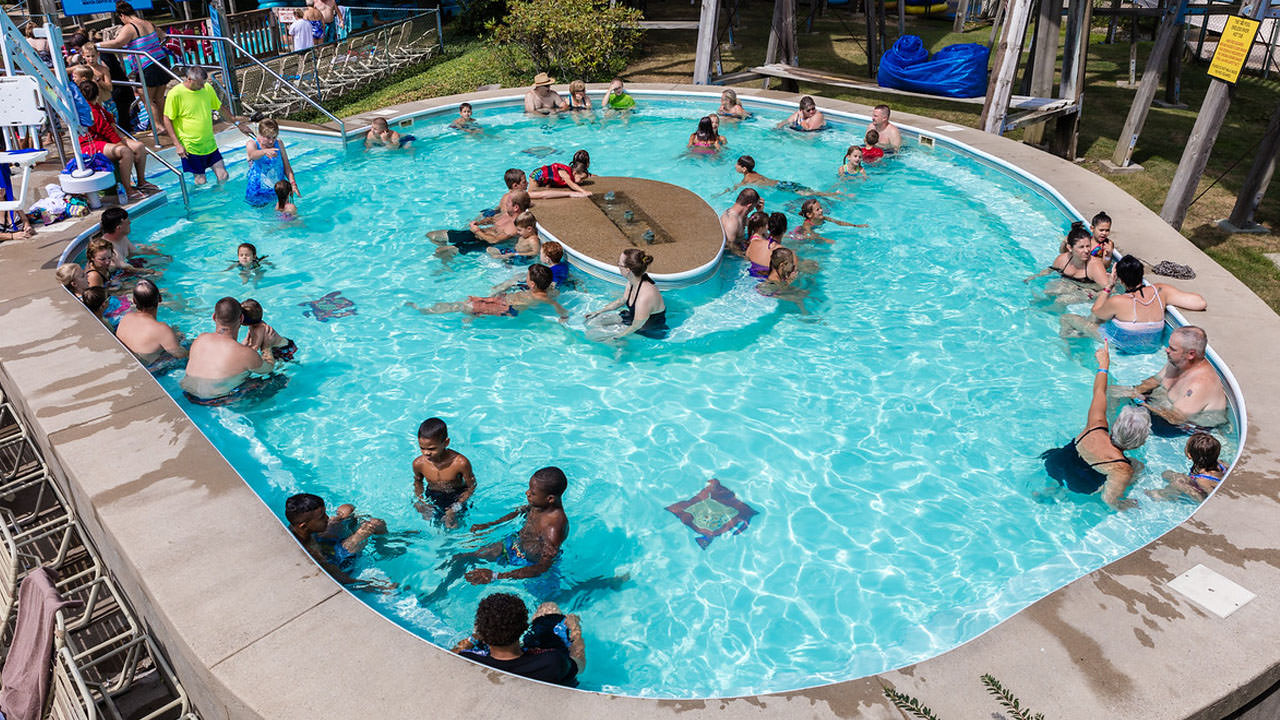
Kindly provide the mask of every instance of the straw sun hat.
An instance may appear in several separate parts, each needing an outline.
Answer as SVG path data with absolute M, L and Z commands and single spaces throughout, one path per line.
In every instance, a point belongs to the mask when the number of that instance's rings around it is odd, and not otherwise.
M 549 86 L 555 83 L 555 79 L 543 72 L 536 75 L 533 81 L 533 86 Z

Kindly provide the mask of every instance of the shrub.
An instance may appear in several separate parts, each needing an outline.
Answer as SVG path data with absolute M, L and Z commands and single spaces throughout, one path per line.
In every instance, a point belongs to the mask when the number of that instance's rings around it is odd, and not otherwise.
M 641 36 L 638 23 L 643 16 L 639 10 L 621 6 L 609 7 L 605 0 L 513 0 L 504 23 L 493 27 L 495 38 L 499 43 L 521 47 L 530 56 L 536 71 L 549 72 L 563 80 L 580 79 L 595 81 L 609 80 L 623 71 Z
M 495 23 L 507 14 L 507 0 L 468 0 L 458 19 L 458 28 L 462 33 L 473 36 L 480 36 L 485 32 L 488 26 Z

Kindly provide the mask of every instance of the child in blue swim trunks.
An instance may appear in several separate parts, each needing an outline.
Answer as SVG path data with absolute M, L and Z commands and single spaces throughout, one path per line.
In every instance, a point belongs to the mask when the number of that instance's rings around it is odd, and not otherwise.
M 458 527 L 458 518 L 466 509 L 466 503 L 476 490 L 477 485 L 469 458 L 448 447 L 450 442 L 445 421 L 432 417 L 422 422 L 418 430 L 418 444 L 422 454 L 412 462 L 415 507 L 426 519 L 441 522 L 449 529 Z
M 328 573 L 341 583 L 348 584 L 358 582 L 347 571 L 373 535 L 387 533 L 385 521 L 375 518 L 364 521 L 352 533 L 351 528 L 356 522 L 354 505 L 341 504 L 332 518 L 326 512 L 324 500 L 314 494 L 300 493 L 287 498 L 285 506 L 285 514 L 290 530 L 303 547 Z
M 478 568 L 466 572 L 466 579 L 473 584 L 486 584 L 498 579 L 521 579 L 535 577 L 548 571 L 559 554 L 569 529 L 567 517 L 562 506 L 562 497 L 567 488 L 567 477 L 558 467 L 545 467 L 532 474 L 526 494 L 527 504 L 492 522 L 473 525 L 470 531 L 477 532 L 511 520 L 522 514 L 525 518 L 524 525 L 500 541 L 488 545 L 462 558 L 468 559 L 495 560 L 502 564 L 516 569 L 498 573 L 488 568 Z
M 488 254 L 492 257 L 501 259 L 512 260 L 522 259 L 530 261 L 539 257 L 541 253 L 541 243 L 537 229 L 536 218 L 532 212 L 526 210 L 516 216 L 514 224 L 518 233 L 515 246 L 511 248 L 488 247 Z

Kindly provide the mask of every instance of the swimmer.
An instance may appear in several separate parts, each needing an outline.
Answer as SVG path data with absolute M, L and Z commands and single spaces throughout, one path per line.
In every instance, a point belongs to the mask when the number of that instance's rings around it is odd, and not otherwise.
M 54 275 L 62 287 L 79 299 L 89 286 L 84 266 L 74 263 L 65 263 L 58 266 Z
M 777 128 L 788 128 L 799 131 L 809 132 L 822 130 L 826 127 L 825 117 L 821 111 L 816 108 L 816 104 L 812 97 L 805 96 L 800 99 L 798 109 L 784 121 L 778 123 Z
M 600 316 L 600 321 L 591 324 L 597 328 L 603 328 L 609 332 L 609 339 L 617 340 L 633 333 L 655 339 L 665 338 L 669 330 L 666 317 L 666 305 L 661 293 L 647 271 L 654 259 L 651 255 L 637 248 L 625 248 L 619 257 L 618 268 L 627 283 L 621 296 L 599 310 L 585 314 L 584 319 L 590 321 Z M 621 312 L 614 314 L 609 312 L 620 308 Z
M 633 110 L 636 106 L 636 100 L 626 92 L 623 80 L 619 77 L 615 77 L 611 82 L 610 86 L 603 102 L 603 104 L 607 109 L 616 111 Z
M 268 348 L 277 361 L 289 361 L 293 360 L 298 348 L 293 340 L 281 336 L 269 325 L 263 322 L 263 309 L 259 302 L 251 298 L 241 302 L 243 313 L 243 324 L 247 329 L 246 338 L 241 342 L 246 346 L 258 352 Z
M 283 220 L 293 220 L 298 218 L 298 211 L 296 206 L 291 199 L 294 192 L 292 184 L 286 180 L 279 180 L 274 187 L 274 191 L 277 199 L 276 206 L 277 216 Z
M 1131 354 L 1154 352 L 1159 349 L 1163 341 L 1166 307 L 1174 307 L 1191 311 L 1204 311 L 1208 305 L 1202 296 L 1162 283 L 1146 284 L 1143 279 L 1143 265 L 1139 259 L 1131 255 L 1125 255 L 1108 276 L 1108 283 L 1097 296 L 1092 306 L 1089 319 L 1069 313 L 1061 317 L 1063 338 L 1083 335 L 1097 339 L 1107 338 L 1119 348 Z M 1117 278 L 1123 283 L 1126 293 L 1114 293 L 1113 289 Z
M 757 285 L 756 290 L 761 295 L 795 303 L 801 314 L 808 314 L 803 301 L 809 292 L 792 286 L 799 274 L 799 261 L 793 250 L 783 247 L 776 247 L 771 252 L 767 277 Z
M 103 211 L 100 222 L 101 237 L 111 242 L 120 263 L 125 263 L 136 266 L 146 265 L 145 261 L 140 258 L 135 260 L 138 255 L 147 255 L 158 256 L 166 260 L 171 260 L 170 256 L 165 255 L 153 246 L 136 244 L 132 243 L 129 236 L 131 231 L 131 219 L 126 209 L 121 207 L 110 207 Z
M 715 153 L 720 147 L 719 137 L 712 123 L 711 116 L 704 116 L 700 120 L 696 131 L 689 136 L 687 146 L 690 152 L 705 154 Z
M 212 318 L 215 324 L 215 331 L 203 333 L 196 337 L 189 350 L 187 370 L 180 383 L 187 399 L 198 404 L 219 404 L 235 399 L 237 393 L 256 384 L 249 382 L 253 377 L 270 374 L 274 369 L 275 359 L 268 347 L 260 353 L 236 341 L 245 315 L 240 303 L 232 297 L 223 297 L 216 304 Z
M 551 306 L 557 313 L 561 323 L 567 322 L 570 313 L 555 300 L 555 290 L 551 286 L 551 271 L 546 265 L 535 264 L 530 266 L 527 272 L 528 289 L 485 297 L 470 296 L 466 301 L 444 302 L 425 308 L 411 302 L 405 304 L 424 314 L 464 313 L 468 315 L 515 316 L 521 311 L 542 304 Z
M 582 112 L 592 112 L 592 103 L 586 92 L 586 86 L 584 81 L 580 80 L 575 80 L 570 83 L 569 88 L 570 99 L 567 108 L 569 111 Z
M 161 368 L 163 361 L 181 360 L 187 357 L 188 351 L 181 343 L 180 335 L 169 325 L 157 320 L 158 307 L 162 299 L 160 289 L 148 279 L 141 279 L 132 291 L 134 309 L 121 317 L 117 329 L 117 338 L 150 371 Z M 166 361 L 163 366 L 170 366 Z
M 261 277 L 265 269 L 274 267 L 274 263 L 268 259 L 267 255 L 258 256 L 255 244 L 250 243 L 241 243 L 237 248 L 237 260 L 225 269 L 229 271 L 235 269 L 239 270 L 242 280 L 242 284 L 248 283 L 251 278 L 256 283 Z
M 870 225 L 851 223 L 826 216 L 825 210 L 817 199 L 811 198 L 804 201 L 801 206 L 802 225 L 794 230 L 789 237 L 793 240 L 808 240 L 832 245 L 835 241 L 818 234 L 817 228 L 828 222 L 847 227 L 866 228 Z
M 902 141 L 900 131 L 897 126 L 890 122 L 891 111 L 888 105 L 881 104 L 874 107 L 871 126 L 877 131 L 878 136 L 877 145 L 886 150 L 897 152 L 901 147 Z
M 462 454 L 449 448 L 450 441 L 445 422 L 438 418 L 432 417 L 422 422 L 418 430 L 418 444 L 422 454 L 412 462 L 414 507 L 426 520 L 442 522 L 447 529 L 458 528 L 460 515 L 467 509 L 466 503 L 475 492 L 477 485 L 470 461 Z
M 869 128 L 864 135 L 864 145 L 860 148 L 862 151 L 862 160 L 865 162 L 874 162 L 884 157 L 885 153 L 883 149 L 877 147 L 880 137 L 878 131 L 873 128 Z
M 1203 329 L 1188 324 L 1171 332 L 1166 349 L 1168 362 L 1161 371 L 1134 387 L 1117 386 L 1111 390 L 1113 395 L 1132 398 L 1174 427 L 1214 428 L 1228 423 L 1228 402 L 1222 383 L 1213 366 L 1204 355 L 1207 349 L 1207 336 Z
M 548 267 L 552 274 L 552 282 L 557 289 L 562 289 L 574 282 L 569 278 L 570 265 L 564 258 L 563 246 L 558 241 L 548 241 L 541 244 L 540 262 Z M 510 279 L 491 288 L 491 295 L 497 295 L 511 288 L 527 289 L 527 272 L 522 270 Z
M 764 204 L 757 191 L 751 188 L 745 188 L 739 192 L 734 204 L 721 214 L 720 220 L 728 248 L 731 252 L 741 256 L 745 250 L 745 222 L 749 214 L 754 210 L 764 211 Z
M 376 146 L 382 146 L 393 149 L 411 147 L 414 140 L 416 140 L 415 136 L 407 134 L 403 135 L 391 129 L 386 119 L 380 117 L 373 120 L 365 138 L 365 148 L 369 149 Z
M 543 72 L 539 72 L 535 77 L 530 89 L 526 94 L 524 100 L 524 109 L 526 113 L 547 115 L 569 108 L 561 96 L 552 89 L 555 79 Z
M 728 144 L 727 138 L 719 133 L 720 117 L 718 114 L 714 113 L 708 116 L 711 120 L 712 130 L 714 134 L 718 148 L 722 148 Z
M 577 675 L 585 669 L 585 649 L 580 621 L 576 615 L 563 615 L 555 603 L 547 602 L 540 605 L 530 625 L 524 602 L 516 594 L 494 593 L 483 598 L 477 606 L 472 635 L 455 645 L 453 652 L 483 665 L 539 681 L 570 687 L 578 687 Z
M 739 101 L 735 90 L 731 89 L 725 89 L 721 95 L 721 102 L 717 114 L 724 118 L 738 120 L 745 119 L 750 113 L 746 111 Z
M 490 256 L 495 258 L 510 260 L 518 258 L 533 258 L 541 256 L 541 243 L 537 229 L 536 218 L 532 212 L 526 210 L 516 217 L 514 222 L 518 234 L 514 248 L 507 248 L 489 247 L 487 251 Z
M 340 505 L 332 518 L 327 514 L 323 498 L 312 494 L 301 493 L 290 496 L 286 501 L 285 515 L 290 531 L 302 546 L 322 568 L 338 582 L 349 585 L 360 582 L 346 572 L 373 535 L 388 532 L 384 520 L 373 518 L 362 522 L 354 532 L 347 533 L 354 520 L 355 506 L 348 504 Z M 376 582 L 370 586 L 379 587 Z
M 1063 283 L 1056 287 L 1047 287 L 1045 291 L 1055 295 L 1062 295 L 1073 289 L 1084 292 L 1091 300 L 1094 296 L 1094 292 L 1112 283 L 1111 279 L 1103 268 L 1102 261 L 1090 255 L 1091 237 L 1083 222 L 1074 222 L 1067 235 L 1061 253 L 1045 270 L 1024 279 L 1024 282 L 1057 272 L 1062 280 L 1071 284 Z
M 867 174 L 862 164 L 863 156 L 863 151 L 860 146 L 852 145 L 847 150 L 844 158 L 844 162 L 838 170 L 838 175 L 842 178 L 849 178 L 860 177 L 866 180 Z
M 1219 459 L 1221 448 L 1220 442 L 1210 434 L 1203 432 L 1196 432 L 1189 437 L 1185 446 L 1185 455 L 1192 465 L 1186 474 L 1167 469 L 1161 476 L 1169 483 L 1166 487 L 1158 490 L 1146 490 L 1147 495 L 1158 500 L 1172 500 L 1184 495 L 1202 503 L 1220 483 L 1226 474 L 1227 468 Z
M 428 232 L 427 238 L 439 246 L 434 253 L 445 261 L 458 254 L 486 251 L 493 245 L 511 240 L 520 235 L 515 223 L 515 218 L 531 207 L 531 199 L 528 192 L 513 190 L 505 196 L 506 208 L 498 214 L 470 222 L 467 230 L 439 230 Z
M 745 255 L 749 263 L 749 276 L 763 280 L 770 274 L 770 261 L 772 251 L 780 244 L 767 233 L 769 217 L 766 213 L 756 212 L 748 218 L 747 226 L 748 244 Z
M 98 287 L 109 288 L 118 287 L 123 275 L 154 275 L 156 271 L 145 268 L 136 267 L 120 261 L 112 243 L 103 237 L 90 242 L 86 255 L 88 261 L 85 266 L 86 279 L 89 287 Z
M 459 114 L 449 125 L 450 128 L 473 134 L 482 132 L 482 128 L 473 118 L 473 108 L 470 103 L 464 102 L 459 105 Z
M 752 156 L 744 155 L 738 158 L 735 164 L 735 170 L 743 175 L 742 181 L 719 194 L 727 193 L 746 185 L 770 187 L 786 192 L 790 192 L 804 196 L 841 197 L 842 193 L 830 193 L 818 191 L 790 181 L 781 181 L 767 177 L 755 171 L 756 164 Z
M 569 166 L 562 163 L 553 163 L 549 165 L 545 165 L 533 171 L 529 176 L 530 192 L 537 192 L 548 188 L 561 189 L 568 189 L 574 191 L 576 197 L 588 197 L 592 194 L 581 187 L 580 183 L 585 181 L 589 175 L 589 161 L 584 162 L 580 159 L 574 159 Z
M 559 554 L 569 531 L 569 523 L 562 504 L 562 497 L 567 488 L 567 477 L 558 467 L 544 467 L 535 472 L 530 479 L 526 496 L 527 504 L 492 522 L 473 525 L 470 532 L 476 533 L 496 525 L 507 522 L 523 515 L 525 519 L 522 527 L 502 540 L 483 547 L 472 553 L 459 557 L 463 562 L 479 560 L 495 560 L 514 569 L 497 573 L 488 568 L 471 569 L 464 575 L 471 584 L 485 584 L 502 579 L 524 579 L 538 576 L 548 571 Z
M 1090 255 L 1101 259 L 1105 270 L 1110 271 L 1115 260 L 1115 247 L 1114 242 L 1111 238 L 1112 220 L 1106 213 L 1100 211 L 1091 219 L 1091 231 L 1093 244 Z

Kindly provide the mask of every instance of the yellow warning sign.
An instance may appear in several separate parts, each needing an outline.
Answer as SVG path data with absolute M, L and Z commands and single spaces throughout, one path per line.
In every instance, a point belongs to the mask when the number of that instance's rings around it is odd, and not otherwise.
M 1237 16 L 1227 17 L 1226 23 L 1215 51 L 1208 72 L 1209 76 L 1230 83 L 1236 83 L 1247 59 L 1260 23 L 1254 20 Z

